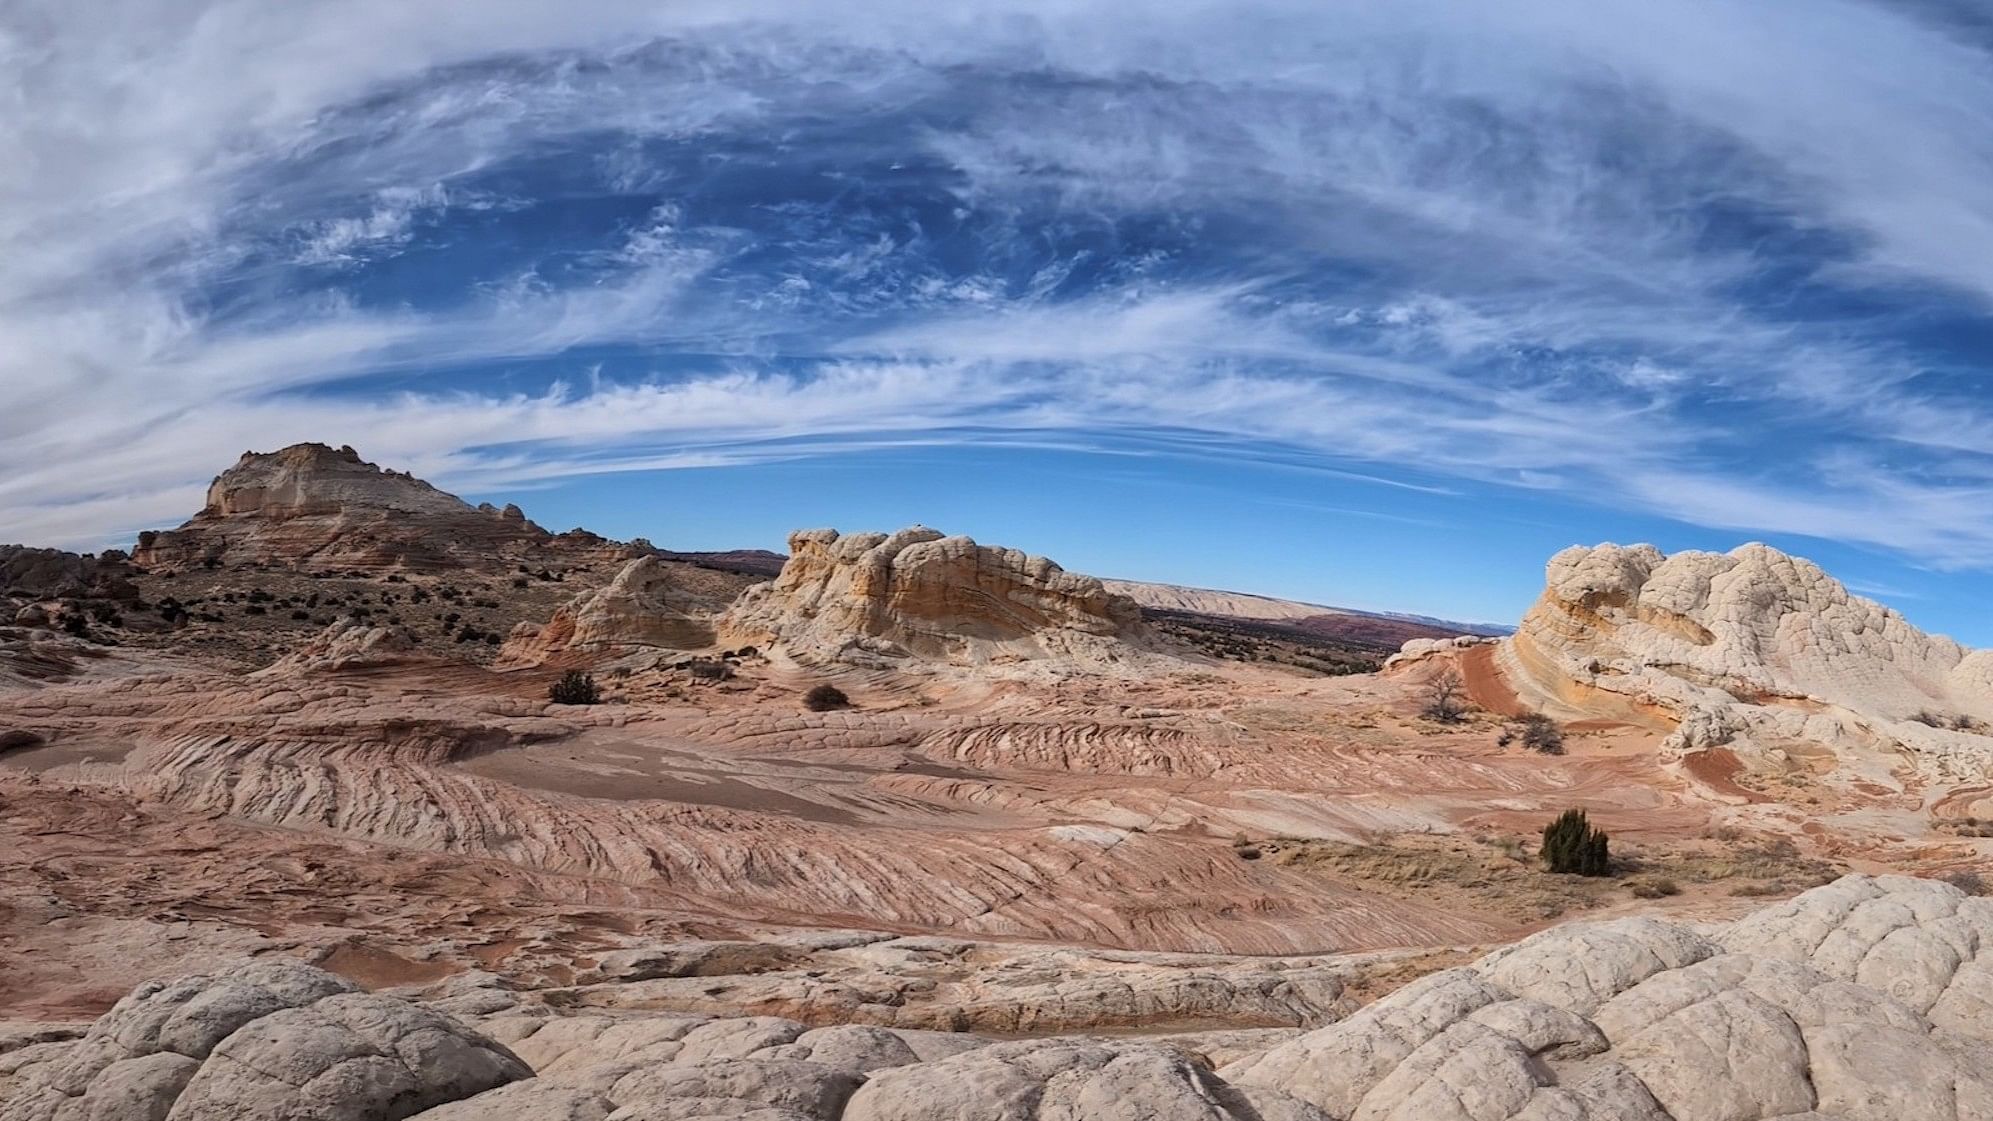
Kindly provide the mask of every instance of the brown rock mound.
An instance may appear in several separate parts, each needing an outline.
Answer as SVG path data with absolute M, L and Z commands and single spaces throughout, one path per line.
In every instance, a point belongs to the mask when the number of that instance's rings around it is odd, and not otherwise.
M 798 531 L 789 538 L 791 557 L 776 580 L 747 590 L 721 622 L 722 639 L 759 645 L 775 643 L 798 660 L 868 664 L 911 658 L 963 666 L 1061 658 L 1095 665 L 1125 660 L 1148 636 L 1134 601 L 1110 592 L 1094 577 L 1066 572 L 1050 560 L 915 526 L 890 535 L 874 533 L 843 535 L 834 530 Z
M 182 569 L 202 565 L 268 564 L 316 569 L 493 567 L 534 548 L 553 546 L 587 551 L 614 548 L 614 544 L 584 533 L 555 536 L 526 519 L 517 507 L 472 506 L 406 473 L 386 470 L 362 460 L 353 448 L 306 443 L 269 453 L 249 452 L 211 483 L 205 508 L 177 530 L 141 533 L 133 560 L 147 568 Z

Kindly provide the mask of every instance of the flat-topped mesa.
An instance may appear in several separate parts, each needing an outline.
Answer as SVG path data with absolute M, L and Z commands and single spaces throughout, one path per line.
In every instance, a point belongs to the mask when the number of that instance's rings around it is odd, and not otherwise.
M 177 530 L 141 533 L 133 561 L 145 567 L 175 569 L 202 565 L 251 563 L 310 568 L 437 568 L 455 566 L 488 567 L 529 546 L 563 541 L 526 519 L 518 507 L 473 506 L 409 474 L 381 468 L 362 459 L 354 449 L 306 442 L 269 453 L 248 452 L 210 484 L 205 508 Z
M 1523 704 L 1560 716 L 1661 715 L 1679 723 L 1672 744 L 1682 750 L 1725 744 L 1737 739 L 1809 741 L 1834 746 L 1880 746 L 1893 741 L 1953 757 L 1993 755 L 1993 740 L 1980 733 L 1993 723 L 1993 651 L 1973 651 L 1946 637 L 1925 634 L 1892 609 L 1851 593 L 1816 565 L 1754 542 L 1725 553 L 1683 552 L 1668 557 L 1651 545 L 1575 547 L 1559 552 L 1548 564 L 1546 588 L 1515 634 L 1496 645 L 1492 663 Z
M 789 536 L 790 556 L 776 580 L 748 589 L 720 621 L 722 641 L 776 646 L 798 660 L 869 664 L 908 659 L 967 666 L 1056 659 L 1097 666 L 1124 660 L 1149 637 L 1133 600 L 1111 593 L 1094 577 L 1066 572 L 1050 560 L 916 526 L 893 533 L 841 534 L 834 530 L 803 530 Z

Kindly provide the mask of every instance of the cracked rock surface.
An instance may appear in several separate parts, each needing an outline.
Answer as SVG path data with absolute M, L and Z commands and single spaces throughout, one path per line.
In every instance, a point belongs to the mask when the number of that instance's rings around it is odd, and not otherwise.
M 1262 1035 L 1034 1038 L 999 1041 L 975 1034 L 847 1025 L 814 1028 L 779 1016 L 717 1017 L 666 1011 L 575 1009 L 568 993 L 517 991 L 496 978 L 394 995 L 360 993 L 336 977 L 293 962 L 261 958 L 221 972 L 141 986 L 78 1039 L 32 1043 L 3 1121 L 115 1118 L 288 1121 L 690 1121 L 695 1118 L 809 1121 L 1716 1121 L 1977 1121 L 1993 1113 L 1993 903 L 1931 880 L 1852 875 L 1724 926 L 1698 929 L 1642 917 L 1564 925 L 1405 986 L 1334 1023 Z

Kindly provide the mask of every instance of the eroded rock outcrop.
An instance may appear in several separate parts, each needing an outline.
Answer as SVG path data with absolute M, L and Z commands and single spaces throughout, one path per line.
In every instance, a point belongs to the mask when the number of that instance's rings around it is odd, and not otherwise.
M 294 673 L 331 672 L 355 668 L 390 665 L 422 657 L 415 642 L 406 631 L 395 627 L 373 625 L 350 617 L 343 617 L 330 624 L 320 633 L 270 666 L 256 673 L 258 677 L 279 677 Z
M 1096 665 L 1127 660 L 1147 635 L 1133 601 L 1107 591 L 1098 579 L 1066 572 L 1050 560 L 917 526 L 892 534 L 841 534 L 834 530 L 799 531 L 789 538 L 791 556 L 776 581 L 749 589 L 721 621 L 722 640 L 760 645 L 776 644 L 798 660 L 874 664 L 915 659 L 966 666 L 1056 658 Z
M 1727 553 L 1685 552 L 1667 556 L 1649 545 L 1572 547 L 1551 558 L 1544 592 L 1514 635 L 1495 645 L 1491 665 L 1524 705 L 1561 716 L 1667 720 L 1676 727 L 1668 746 L 1681 753 L 1728 745 L 1760 756 L 1799 742 L 1851 750 L 1909 748 L 1932 777 L 1969 777 L 1993 764 L 1993 741 L 1984 734 L 1993 723 L 1993 652 L 1969 650 L 1951 639 L 1924 633 L 1891 608 L 1853 594 L 1816 565 L 1761 544 L 1747 544 Z M 1452 646 L 1409 643 L 1396 664 L 1465 653 Z
M 614 550 L 615 544 L 590 535 L 553 535 L 526 519 L 518 507 L 473 506 L 408 474 L 383 469 L 362 459 L 354 449 L 306 442 L 271 453 L 248 452 L 210 484 L 205 508 L 177 530 L 141 533 L 133 561 L 146 567 L 173 570 L 208 564 L 267 564 L 324 569 L 404 567 L 429 570 L 458 564 L 481 569 L 503 564 L 532 548 L 560 547 L 586 551 Z
M 523 624 L 509 637 L 500 662 L 509 665 L 535 665 L 564 650 L 605 651 L 644 649 L 700 649 L 714 643 L 713 619 L 725 606 L 689 587 L 669 563 L 652 555 L 631 560 L 608 585 L 577 595 L 545 624 Z

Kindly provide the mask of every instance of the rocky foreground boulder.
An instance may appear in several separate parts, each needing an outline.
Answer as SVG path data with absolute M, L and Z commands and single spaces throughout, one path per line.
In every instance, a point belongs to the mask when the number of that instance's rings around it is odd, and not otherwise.
M 261 958 L 226 972 L 141 986 L 76 1041 L 34 1043 L 0 1057 L 0 1121 L 114 1118 L 136 1121 L 686 1121 L 727 1118 L 754 1121 L 1614 1121 L 1976 1121 L 1993 1116 L 1993 904 L 1936 881 L 1852 875 L 1726 926 L 1704 930 L 1643 918 L 1566 925 L 1403 987 L 1333 1024 L 1251 1040 L 1173 1036 L 992 1041 L 972 1034 L 802 1023 L 786 1019 L 578 1009 L 477 976 L 444 983 L 414 1001 L 357 992 L 337 977 L 288 961 Z
M 1062 658 L 1095 666 L 1125 660 L 1148 638 L 1135 602 L 1109 592 L 1097 578 L 1066 572 L 1050 560 L 916 526 L 891 534 L 807 530 L 789 536 L 790 557 L 775 581 L 748 589 L 723 618 L 719 628 L 724 641 L 762 646 L 775 645 L 798 660 L 874 664 L 912 659 L 958 665 L 980 665 Z

